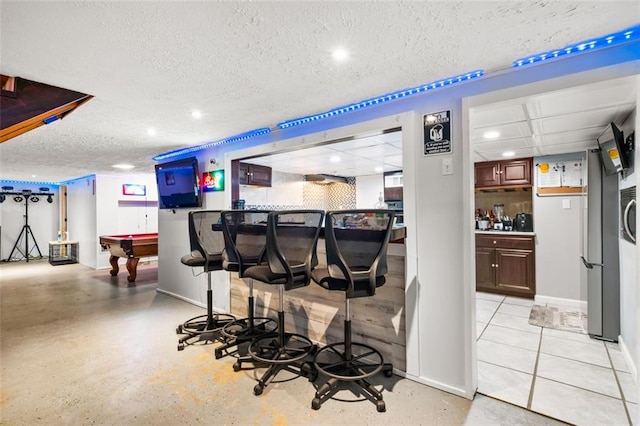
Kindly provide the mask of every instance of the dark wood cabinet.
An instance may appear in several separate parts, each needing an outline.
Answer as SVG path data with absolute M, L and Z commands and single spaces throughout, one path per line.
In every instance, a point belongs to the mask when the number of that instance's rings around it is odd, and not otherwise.
M 535 297 L 535 249 L 533 236 L 518 236 L 490 235 L 482 234 L 476 236 L 476 290 L 530 298 Z
M 526 158 L 522 159 L 475 163 L 475 184 L 476 188 L 504 187 L 511 187 L 515 186 L 524 187 L 528 187 L 532 186 L 532 158 Z
M 249 185 L 271 187 L 272 177 L 272 170 L 270 167 L 240 162 L 238 165 L 238 183 L 242 185 Z
M 392 172 L 385 172 L 383 175 L 384 197 L 384 201 L 403 201 L 403 171 L 394 171 Z

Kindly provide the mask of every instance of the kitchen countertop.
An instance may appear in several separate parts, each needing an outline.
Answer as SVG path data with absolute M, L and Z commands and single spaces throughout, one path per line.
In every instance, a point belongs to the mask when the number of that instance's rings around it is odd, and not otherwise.
M 489 230 L 475 230 L 475 234 L 491 235 L 510 236 L 536 236 L 535 232 L 529 232 L 511 231 Z

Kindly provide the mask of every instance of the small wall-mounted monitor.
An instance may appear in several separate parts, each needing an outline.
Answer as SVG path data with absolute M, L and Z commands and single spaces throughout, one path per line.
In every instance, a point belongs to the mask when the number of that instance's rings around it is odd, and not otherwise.
M 157 183 L 160 209 L 168 209 L 198 207 L 202 206 L 202 200 L 200 194 L 198 164 L 195 157 L 155 165 Z
M 122 193 L 123 195 L 132 196 L 146 196 L 146 185 L 136 184 L 123 184 L 122 187 Z
M 220 191 L 224 191 L 225 187 L 225 173 L 223 169 L 219 169 L 221 170 L 217 170 L 203 173 L 203 191 L 208 192 Z
M 614 123 L 610 123 L 602 134 L 597 140 L 601 151 L 601 156 L 604 168 L 605 174 L 610 175 L 623 171 L 629 167 L 629 153 L 626 147 L 623 134 Z

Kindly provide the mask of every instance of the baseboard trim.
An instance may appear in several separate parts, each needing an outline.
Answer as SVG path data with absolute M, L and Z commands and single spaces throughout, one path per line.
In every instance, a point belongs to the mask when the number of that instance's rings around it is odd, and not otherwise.
M 207 308 L 206 304 L 190 299 L 175 293 L 171 292 L 158 288 L 157 287 L 156 291 L 163 294 L 176 298 L 183 301 L 194 305 L 205 309 Z M 217 313 L 226 313 L 222 311 L 213 307 L 213 311 Z
M 622 353 L 626 363 L 630 370 L 635 384 L 637 385 L 637 368 L 633 360 L 626 344 L 622 336 L 618 336 L 618 344 Z
M 455 387 L 436 381 L 422 377 L 418 376 L 411 375 L 401 371 L 394 368 L 393 372 L 397 375 L 428 386 L 465 398 L 471 400 L 473 400 L 476 392 L 474 391 L 470 393 L 460 388 Z
M 567 307 L 576 308 L 583 312 L 587 312 L 587 301 L 572 299 L 559 298 L 546 296 L 536 295 L 535 298 L 535 303 L 542 305 L 547 304 L 555 306 L 562 306 Z

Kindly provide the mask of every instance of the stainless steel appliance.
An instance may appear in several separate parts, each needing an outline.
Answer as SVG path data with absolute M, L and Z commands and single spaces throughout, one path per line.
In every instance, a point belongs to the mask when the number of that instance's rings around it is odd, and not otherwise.
M 615 210 L 618 206 L 618 174 L 609 175 L 603 174 L 603 167 L 600 153 L 595 150 L 587 154 L 588 184 L 586 217 L 582 222 L 586 226 L 584 238 L 582 261 L 587 270 L 587 289 L 588 333 L 595 338 L 612 341 L 617 341 L 620 333 L 620 297 L 619 252 L 618 214 Z
M 403 201 L 387 201 L 386 203 L 389 210 L 395 210 L 396 224 L 400 225 L 404 224 L 403 215 Z
M 636 240 L 636 186 L 620 190 L 620 207 L 621 217 L 620 221 L 621 225 L 621 236 L 626 240 L 635 244 Z

